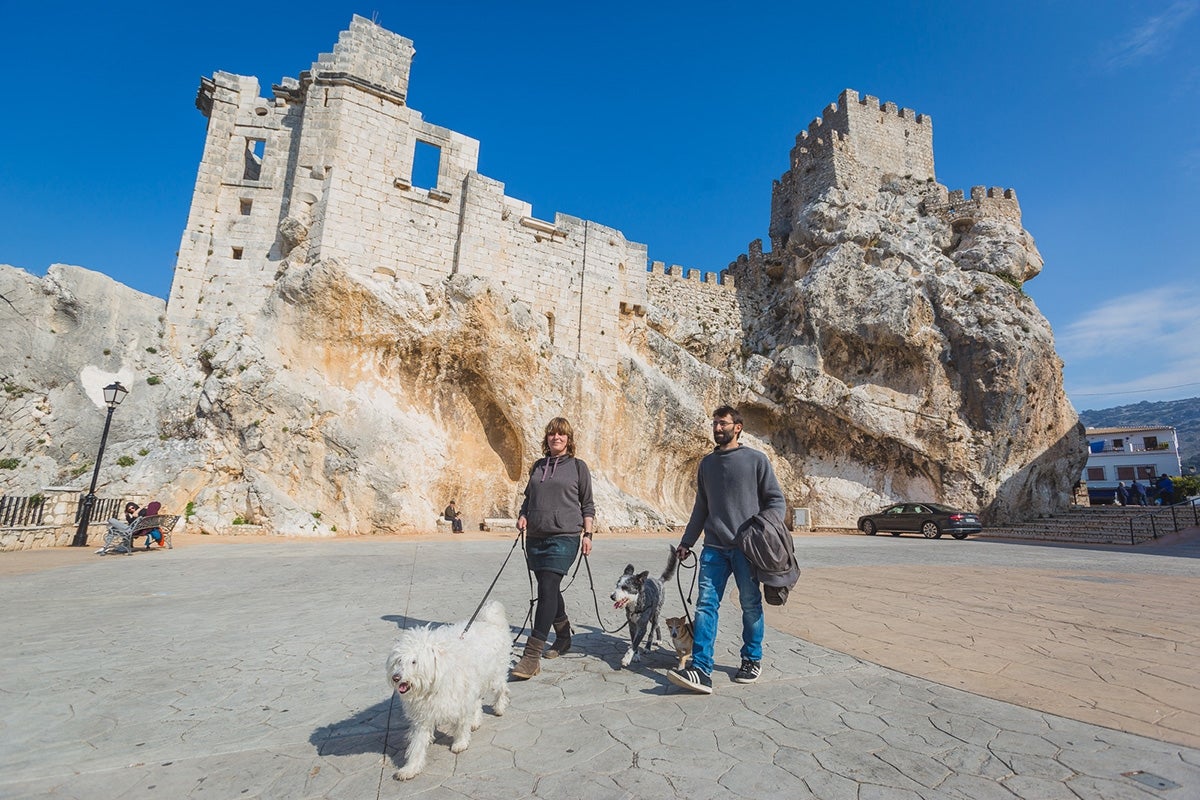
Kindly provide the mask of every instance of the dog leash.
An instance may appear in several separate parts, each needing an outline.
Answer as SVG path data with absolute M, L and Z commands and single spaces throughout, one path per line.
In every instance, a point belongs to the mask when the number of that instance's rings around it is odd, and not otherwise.
M 610 630 L 605 627 L 599 608 L 598 597 L 595 588 L 589 560 L 587 556 L 581 553 L 581 561 L 586 566 L 590 589 L 592 594 L 595 609 L 598 623 L 602 631 L 609 634 L 614 634 L 619 632 L 629 625 L 629 621 L 628 616 L 624 623 L 616 629 Z M 576 572 L 579 570 L 577 566 Z
M 523 531 L 519 530 L 516 538 L 515 536 L 513 545 L 492 582 L 488 588 L 476 609 L 464 628 L 460 638 L 465 636 L 485 604 L 499 578 L 516 548 L 517 544 L 521 542 L 523 551 Z M 531 594 L 532 592 L 532 578 L 530 578 L 531 584 Z M 524 623 L 521 630 L 524 631 Z
M 684 610 L 684 614 L 689 626 L 693 626 L 693 621 L 689 609 L 692 602 L 691 595 L 695 588 L 698 572 L 698 560 L 694 552 L 689 549 L 688 556 L 692 559 L 693 565 L 688 567 L 686 563 L 686 557 L 679 559 L 676 571 L 676 580 Z M 682 587 L 681 570 L 686 568 L 692 571 L 692 578 L 687 597 L 685 598 Z

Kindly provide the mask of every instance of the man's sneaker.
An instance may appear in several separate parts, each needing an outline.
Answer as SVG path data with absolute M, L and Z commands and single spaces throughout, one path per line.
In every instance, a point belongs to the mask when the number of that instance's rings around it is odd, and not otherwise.
M 712 694 L 712 681 L 710 676 L 694 668 L 681 670 L 668 670 L 667 677 L 674 684 L 690 691 L 703 694 Z
M 733 681 L 737 683 L 747 684 L 755 682 L 759 677 L 761 670 L 760 662 L 747 659 L 743 659 L 740 668 L 734 676 Z

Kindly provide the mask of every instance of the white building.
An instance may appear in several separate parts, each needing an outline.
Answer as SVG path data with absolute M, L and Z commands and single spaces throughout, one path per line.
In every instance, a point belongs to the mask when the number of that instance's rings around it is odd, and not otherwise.
M 1117 485 L 1122 481 L 1128 486 L 1136 479 L 1151 490 L 1154 482 L 1163 474 L 1181 476 L 1181 463 L 1176 432 L 1172 426 L 1147 427 L 1135 427 L 1087 428 L 1086 435 L 1089 445 L 1089 455 L 1082 478 L 1087 488 L 1090 501 L 1094 504 L 1107 504 L 1113 502 Z

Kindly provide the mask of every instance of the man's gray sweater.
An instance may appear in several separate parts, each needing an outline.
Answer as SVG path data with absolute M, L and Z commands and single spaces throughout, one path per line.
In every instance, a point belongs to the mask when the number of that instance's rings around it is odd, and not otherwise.
M 691 548 L 704 532 L 706 546 L 722 549 L 733 548 L 738 529 L 754 515 L 768 509 L 776 509 L 781 517 L 786 514 L 786 501 L 769 461 L 762 452 L 740 445 L 732 450 L 716 449 L 702 460 L 698 472 L 695 505 L 681 541 L 682 545 Z

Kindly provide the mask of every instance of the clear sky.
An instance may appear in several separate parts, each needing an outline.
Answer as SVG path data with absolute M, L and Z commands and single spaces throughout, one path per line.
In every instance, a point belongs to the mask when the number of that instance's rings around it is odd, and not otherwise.
M 638 2 L 341 2 L 28 2 L 0 0 L 0 36 L 6 65 L 0 108 L 0 260 L 41 275 L 52 262 L 86 266 L 149 294 L 166 297 L 204 139 L 206 121 L 193 105 L 200 78 L 221 71 L 259 77 L 263 90 L 308 68 L 358 12 L 416 43 L 408 103 L 429 121 L 481 140 L 480 169 L 547 219 L 559 211 L 608 225 L 649 246 L 650 259 L 708 270 L 721 269 L 767 232 L 771 182 L 785 172 L 795 136 L 847 87 L 932 116 L 938 181 L 955 190 L 980 185 L 1014 188 L 1046 264 L 1042 275 L 1025 286 L 1055 330 L 1069 396 L 1078 410 L 1200 395 L 1200 101 L 1200 0 L 1042 0 L 898 2 Z

